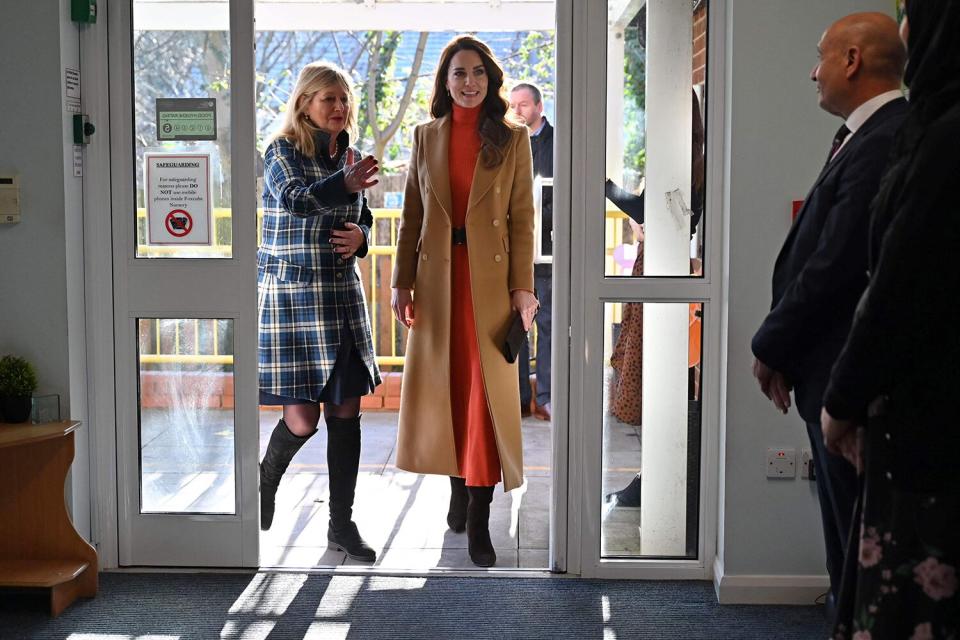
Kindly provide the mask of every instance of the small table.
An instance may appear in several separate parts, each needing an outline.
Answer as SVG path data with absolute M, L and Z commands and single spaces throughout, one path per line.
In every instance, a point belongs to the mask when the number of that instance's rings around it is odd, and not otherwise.
M 0 587 L 25 588 L 46 588 L 50 590 L 50 611 L 52 616 L 57 616 L 78 597 L 95 597 L 98 585 L 98 560 L 96 550 L 79 535 L 68 516 L 64 498 L 64 484 L 75 452 L 74 431 L 81 425 L 76 420 L 34 425 L 0 423 Z

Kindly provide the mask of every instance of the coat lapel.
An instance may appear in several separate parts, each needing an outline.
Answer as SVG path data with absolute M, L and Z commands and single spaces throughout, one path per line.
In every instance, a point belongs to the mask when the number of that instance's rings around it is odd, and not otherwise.
M 426 174 L 431 188 L 438 202 L 448 217 L 452 220 L 452 201 L 449 174 L 449 158 L 450 116 L 445 116 L 434 121 L 433 125 L 429 128 L 432 138 L 427 145 L 427 150 L 432 150 L 427 159 L 427 169 Z
M 474 207 L 483 197 L 493 185 L 504 163 L 492 168 L 484 167 L 481 157 L 478 156 L 473 179 L 467 208 L 466 217 L 469 217 Z

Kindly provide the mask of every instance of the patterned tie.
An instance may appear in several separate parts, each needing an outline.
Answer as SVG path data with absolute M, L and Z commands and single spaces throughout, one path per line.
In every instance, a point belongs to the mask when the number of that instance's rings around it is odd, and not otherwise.
M 828 156 L 826 164 L 828 164 L 839 150 L 847 136 L 851 133 L 846 124 L 842 124 L 838 130 L 833 140 L 829 155 Z

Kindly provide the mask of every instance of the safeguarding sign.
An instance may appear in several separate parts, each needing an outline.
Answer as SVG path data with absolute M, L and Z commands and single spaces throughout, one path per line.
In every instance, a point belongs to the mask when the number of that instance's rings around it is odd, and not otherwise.
M 161 141 L 182 140 L 201 140 L 212 141 L 217 139 L 216 102 L 215 98 L 157 98 L 155 102 L 157 133 L 157 139 Z
M 212 245 L 212 211 L 210 195 L 210 154 L 170 154 L 146 153 L 145 158 L 145 198 L 147 213 L 147 241 L 149 245 Z

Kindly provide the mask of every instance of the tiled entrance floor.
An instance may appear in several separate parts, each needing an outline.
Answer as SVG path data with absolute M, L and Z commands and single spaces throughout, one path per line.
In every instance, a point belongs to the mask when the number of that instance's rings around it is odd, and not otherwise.
M 449 530 L 445 520 L 449 498 L 449 481 L 446 477 L 417 475 L 395 469 L 396 412 L 368 412 L 362 417 L 363 441 L 354 517 L 364 538 L 379 552 L 375 566 L 405 570 L 426 570 L 434 568 L 477 569 L 468 558 L 466 533 L 456 534 Z M 298 452 L 278 489 L 275 521 L 271 530 L 261 534 L 261 566 L 297 568 L 355 564 L 342 553 L 327 549 L 327 493 L 326 434 L 321 421 L 321 431 Z M 496 568 L 547 568 L 548 548 L 551 439 L 549 423 L 530 418 L 523 421 L 525 485 L 505 495 L 501 484 L 495 493 L 490 520 L 491 537 L 498 556 Z M 262 411 L 260 425 L 262 452 L 281 413 Z

